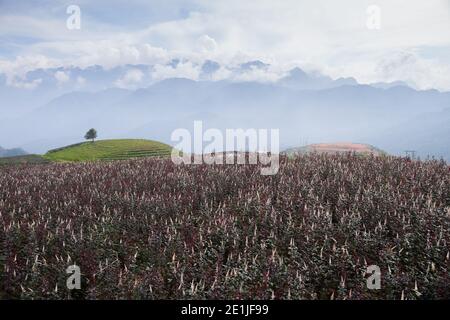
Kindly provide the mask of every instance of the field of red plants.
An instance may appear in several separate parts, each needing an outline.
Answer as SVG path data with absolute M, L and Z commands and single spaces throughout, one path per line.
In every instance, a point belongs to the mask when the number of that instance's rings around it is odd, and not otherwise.
M 413 161 L 401 158 L 311 154 L 294 158 L 281 158 L 279 174 L 272 176 L 262 176 L 258 165 L 203 165 L 177 166 L 169 160 L 152 159 L 94 163 L 25 165 L 0 167 L 0 298 L 23 299 L 348 299 L 450 299 L 450 167 L 443 161 Z M 67 267 L 74 264 L 81 269 L 81 289 L 70 290 L 66 287 Z M 365 271 L 370 264 L 381 268 L 381 289 L 368 289 Z

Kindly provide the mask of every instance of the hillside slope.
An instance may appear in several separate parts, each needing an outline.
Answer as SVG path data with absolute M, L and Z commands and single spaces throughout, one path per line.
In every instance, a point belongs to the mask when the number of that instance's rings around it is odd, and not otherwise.
M 44 155 L 44 158 L 54 161 L 81 161 L 104 160 L 119 160 L 144 157 L 165 156 L 170 155 L 172 147 L 168 145 L 155 141 L 138 139 L 123 139 L 121 140 L 103 140 L 92 142 L 85 142 L 57 149 L 51 150 Z
M 450 108 L 439 112 L 433 112 L 425 113 L 411 119 L 408 119 L 396 126 L 384 131 L 376 137 L 370 138 L 375 144 L 388 152 L 394 152 L 398 150 L 402 151 L 407 150 L 415 150 L 417 155 L 424 159 L 428 157 L 442 158 L 450 163 Z

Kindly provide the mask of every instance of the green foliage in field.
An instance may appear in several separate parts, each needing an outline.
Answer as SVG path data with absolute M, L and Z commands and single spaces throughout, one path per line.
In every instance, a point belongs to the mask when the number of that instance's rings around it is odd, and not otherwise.
M 52 161 L 82 161 L 105 160 L 120 160 L 134 158 L 161 156 L 169 156 L 172 148 L 168 145 L 156 141 L 136 139 L 124 139 L 120 140 L 103 140 L 92 142 L 81 143 L 49 151 L 44 157 L 45 158 Z

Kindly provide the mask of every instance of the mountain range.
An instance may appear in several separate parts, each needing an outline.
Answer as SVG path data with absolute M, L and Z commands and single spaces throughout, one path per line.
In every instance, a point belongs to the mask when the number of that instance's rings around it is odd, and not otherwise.
M 11 157 L 26 155 L 28 153 L 22 149 L 18 148 L 10 149 L 5 149 L 0 146 L 0 158 Z
M 359 84 L 354 78 L 342 78 L 334 79 L 316 72 L 310 73 L 296 67 L 276 81 L 269 82 L 230 80 L 213 80 L 213 75 L 222 67 L 213 61 L 207 61 L 201 67 L 202 72 L 197 81 L 184 78 L 169 78 L 159 81 L 152 80 L 152 66 L 128 66 L 107 70 L 100 67 L 42 70 L 36 70 L 27 80 L 42 79 L 41 85 L 32 90 L 15 88 L 9 90 L 0 77 L 0 144 L 9 147 L 18 146 L 35 153 L 43 153 L 49 149 L 80 141 L 87 130 L 92 127 L 97 129 L 100 138 L 137 138 L 154 139 L 173 144 L 170 138 L 171 132 L 178 128 L 193 129 L 193 120 L 203 120 L 204 128 L 280 128 L 281 148 L 294 147 L 310 143 L 349 141 L 368 143 L 394 154 L 402 154 L 404 150 L 416 150 L 421 157 L 431 156 L 440 157 L 450 160 L 450 93 L 433 90 L 420 91 L 402 82 L 367 85 Z M 138 87 L 118 88 L 114 83 L 129 70 L 140 70 L 142 75 Z M 85 88 L 67 83 L 58 85 L 50 75 L 62 70 L 73 79 L 84 79 Z M 270 66 L 260 61 L 250 61 L 236 67 L 232 72 L 243 73 L 253 70 L 265 70 Z M 173 61 L 174 65 L 181 62 Z

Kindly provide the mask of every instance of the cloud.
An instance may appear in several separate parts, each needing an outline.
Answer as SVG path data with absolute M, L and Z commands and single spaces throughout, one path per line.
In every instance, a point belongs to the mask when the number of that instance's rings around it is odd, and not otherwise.
M 192 63 L 193 62 L 188 61 L 186 62 L 182 62 L 178 63 L 175 67 L 170 65 L 161 65 L 159 64 L 155 66 L 152 75 L 153 80 L 158 81 L 170 78 L 185 78 L 194 80 L 198 80 L 201 72 L 201 67 Z
M 212 52 L 216 51 L 217 47 L 217 44 L 215 40 L 207 35 L 202 35 L 198 40 L 198 42 L 200 49 L 201 52 Z
M 42 83 L 42 79 L 40 78 L 31 80 L 27 79 L 27 73 L 32 70 L 41 69 L 45 69 L 50 68 L 55 66 L 55 62 L 42 55 L 38 55 L 34 56 L 19 56 L 12 60 L 0 60 L 0 74 L 4 74 L 6 77 L 6 85 L 13 87 L 27 89 L 34 89 Z
M 221 66 L 220 68 L 213 73 L 212 74 L 210 78 L 214 81 L 218 81 L 223 80 L 230 79 L 232 74 L 232 71 L 225 67 Z
M 217 0 L 176 0 L 164 2 L 133 0 L 125 5 L 118 2 L 102 0 L 100 4 L 93 5 L 86 1 L 80 1 L 83 20 L 81 30 L 72 32 L 65 28 L 65 1 L 58 1 L 53 5 L 46 3 L 43 9 L 32 10 L 32 2 L 20 5 L 9 3 L 0 18 L 2 27 L 0 35 L 8 39 L 8 47 L 15 54 L 30 60 L 44 56 L 58 66 L 75 66 L 85 67 L 96 64 L 109 68 L 126 64 L 145 64 L 158 65 L 157 77 L 165 77 L 169 74 L 182 74 L 196 79 L 198 71 L 194 65 L 201 64 L 207 59 L 217 61 L 225 67 L 215 73 L 219 78 L 236 74 L 228 71 L 240 63 L 258 59 L 269 62 L 276 70 L 255 70 L 239 76 L 242 80 L 248 79 L 273 80 L 292 65 L 307 66 L 327 72 L 334 77 L 345 76 L 355 76 L 359 81 L 387 80 L 396 76 L 409 77 L 424 87 L 437 86 L 450 90 L 450 84 L 439 72 L 428 79 L 424 76 L 418 76 L 426 64 L 439 71 L 440 66 L 445 71 L 450 65 L 450 55 L 438 61 L 428 57 L 425 61 L 419 53 L 421 48 L 434 48 L 448 51 L 450 47 L 450 10 L 447 0 L 348 0 L 336 2 L 323 0 L 310 1 L 302 0 L 275 1 L 271 0 Z M 394 52 L 416 52 L 415 70 L 412 74 L 405 71 L 387 72 L 376 64 Z M 381 11 L 381 29 L 372 31 L 366 27 L 368 5 L 377 5 Z M 25 68 L 29 70 L 35 66 L 24 60 L 19 68 L 14 58 L 6 59 L 0 62 L 0 68 L 7 63 L 15 65 L 5 72 L 15 73 Z M 174 58 L 192 61 L 192 66 L 186 65 L 172 69 L 164 65 Z
M 84 77 L 80 76 L 78 76 L 76 80 L 76 83 L 78 87 L 81 87 L 85 85 L 86 83 L 86 79 Z
M 25 76 L 28 71 L 38 69 L 44 69 L 54 67 L 59 63 L 42 55 L 28 55 L 26 56 L 19 56 L 12 60 L 0 60 L 0 73 L 2 73 L 10 76 L 21 77 Z
M 376 66 L 376 74 L 386 81 L 391 82 L 399 80 L 413 82 L 418 88 L 423 90 L 435 88 L 436 89 L 445 91 L 450 89 L 450 65 L 444 65 L 433 59 L 424 59 L 419 57 L 416 53 L 412 52 L 403 51 L 401 52 L 397 52 L 381 59 Z
M 143 80 L 144 74 L 141 70 L 137 69 L 131 69 L 126 71 L 125 75 L 118 79 L 115 83 L 116 86 L 120 88 L 133 88 Z
M 34 89 L 42 83 L 42 78 L 40 78 L 32 80 L 27 80 L 14 77 L 12 78 L 8 78 L 7 81 L 7 85 L 12 87 L 30 90 Z
M 68 73 L 62 71 L 58 71 L 56 72 L 55 72 L 54 76 L 58 83 L 58 85 L 64 84 L 70 80 L 70 75 L 69 77 Z

